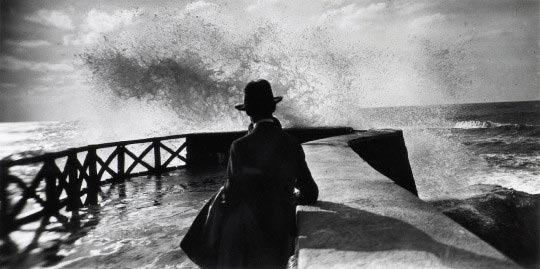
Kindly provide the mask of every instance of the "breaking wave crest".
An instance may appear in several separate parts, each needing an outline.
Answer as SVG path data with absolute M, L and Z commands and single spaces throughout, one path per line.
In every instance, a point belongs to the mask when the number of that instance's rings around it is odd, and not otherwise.
M 286 8 L 275 10 L 244 3 L 212 4 L 203 1 L 186 5 L 139 12 L 134 24 L 120 32 L 108 33 L 98 44 L 84 53 L 81 58 L 92 73 L 92 80 L 97 87 L 123 100 L 132 99 L 141 100 L 174 112 L 179 118 L 178 124 L 191 131 L 235 129 L 245 124 L 246 118 L 232 108 L 235 103 L 241 102 L 242 90 L 247 81 L 260 78 L 270 80 L 276 94 L 285 96 L 279 107 L 278 114 L 285 126 L 344 125 L 362 128 L 363 122 L 356 109 L 364 106 L 402 104 L 405 97 L 417 101 L 418 96 L 429 98 L 458 95 L 458 89 L 466 89 L 471 80 L 461 67 L 469 59 L 466 41 L 437 41 L 417 34 L 412 28 L 396 29 L 380 29 L 360 26 L 343 31 L 339 23 L 340 17 L 329 11 L 341 12 L 339 6 L 325 7 L 322 2 L 312 7 L 328 15 L 317 19 L 303 14 L 301 10 Z M 394 38 L 388 40 L 378 34 L 382 30 Z M 411 50 L 403 51 L 404 44 Z
M 226 29 L 220 29 L 194 16 L 188 14 L 155 30 L 156 24 L 137 27 L 138 31 L 150 34 L 150 38 L 140 39 L 139 34 L 124 36 L 128 40 L 107 40 L 83 56 L 86 64 L 91 68 L 95 80 L 102 88 L 109 89 L 119 97 L 158 101 L 164 106 L 172 108 L 182 119 L 184 125 L 197 129 L 207 129 L 217 125 L 236 125 L 242 121 L 241 114 L 232 109 L 232 105 L 241 101 L 243 87 L 247 81 L 263 77 L 271 81 L 276 95 L 286 95 L 280 112 L 288 125 L 312 125 L 345 124 L 338 115 L 344 115 L 343 109 L 354 105 L 348 101 L 355 93 L 351 89 L 351 78 L 340 77 L 341 67 L 351 61 L 346 56 L 322 51 L 317 60 L 310 56 L 302 58 L 297 55 L 284 55 L 291 48 L 284 48 L 282 43 L 273 41 L 279 29 L 272 25 L 262 26 L 243 36 L 235 37 L 227 36 Z M 299 54 L 306 53 L 307 48 L 298 48 Z M 342 109 L 329 109 L 341 104 Z M 327 61 L 331 57 L 339 58 L 334 61 Z M 313 94 L 314 89 L 318 89 L 317 94 Z M 330 75 L 336 79 L 329 80 Z
M 535 129 L 539 127 L 539 126 L 524 124 L 496 123 L 498 122 L 486 121 L 479 121 L 474 120 L 470 121 L 461 121 L 456 123 L 453 128 L 458 129 L 483 129 L 494 128 L 515 129 Z

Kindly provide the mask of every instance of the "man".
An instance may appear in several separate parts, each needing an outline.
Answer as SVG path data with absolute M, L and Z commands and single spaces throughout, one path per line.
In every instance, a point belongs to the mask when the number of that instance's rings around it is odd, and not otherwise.
M 260 267 L 285 268 L 289 255 L 293 254 L 296 234 L 295 205 L 315 203 L 318 197 L 318 188 L 312 177 L 305 161 L 305 157 L 302 147 L 291 137 L 283 131 L 278 120 L 272 116 L 277 104 L 283 97 L 274 97 L 269 81 L 264 80 L 250 81 L 245 88 L 244 104 L 235 106 L 238 110 L 246 112 L 252 123 L 248 134 L 232 143 L 227 171 L 228 175 L 224 190 L 227 207 L 227 217 L 223 227 L 218 260 L 218 267 L 245 267 L 249 268 Z M 295 193 L 295 187 L 299 192 Z

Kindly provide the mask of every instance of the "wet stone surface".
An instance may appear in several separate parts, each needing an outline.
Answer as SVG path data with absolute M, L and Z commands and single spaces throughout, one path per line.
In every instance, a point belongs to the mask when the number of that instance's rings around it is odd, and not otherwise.
M 21 268 L 37 267 L 56 268 L 177 268 L 196 267 L 179 248 L 179 243 L 199 210 L 210 196 L 223 184 L 225 176 L 224 168 L 207 168 L 200 171 L 180 170 L 161 177 L 136 177 L 119 184 L 102 186 L 104 195 L 98 207 L 85 210 L 81 222 L 88 227 L 75 229 L 69 232 L 60 232 L 50 228 L 55 225 L 50 224 L 40 238 L 38 246 L 26 254 L 19 253 L 4 261 L 3 265 Z M 24 241 L 20 233 L 13 233 L 12 238 L 14 242 Z

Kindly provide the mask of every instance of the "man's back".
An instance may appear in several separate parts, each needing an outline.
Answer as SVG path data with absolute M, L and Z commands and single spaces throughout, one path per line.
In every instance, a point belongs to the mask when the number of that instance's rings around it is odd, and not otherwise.
M 311 203 L 316 201 L 318 194 L 317 186 L 313 180 L 305 162 L 302 148 L 296 141 L 282 130 L 278 123 L 265 122 L 259 124 L 247 135 L 232 143 L 228 168 L 228 179 L 225 187 L 226 199 L 230 207 L 230 214 L 241 217 L 244 221 L 240 223 L 229 223 L 225 229 L 229 234 L 230 241 L 226 242 L 223 248 L 226 257 L 220 265 L 253 267 L 272 265 L 283 265 L 294 249 L 294 240 L 296 232 L 295 219 L 295 204 L 294 187 L 300 190 L 300 202 Z M 248 249 L 252 252 L 242 251 L 238 249 Z
M 274 97 L 270 83 L 265 79 L 248 82 L 244 90 L 244 102 L 233 107 L 246 113 L 255 126 L 247 135 L 232 143 L 227 171 L 228 177 L 224 187 L 205 206 L 201 211 L 183 241 L 185 247 L 201 266 L 212 268 L 252 268 L 256 267 L 275 268 L 285 268 L 289 256 L 293 254 L 296 234 L 295 207 L 296 203 L 305 204 L 317 202 L 318 190 L 305 161 L 305 157 L 302 147 L 281 129 L 279 121 L 272 116 L 276 109 L 276 104 L 283 100 L 282 96 Z M 295 186 L 300 191 L 298 196 L 295 192 Z
M 293 203 L 294 198 L 293 194 L 295 185 L 300 190 L 301 196 L 301 203 L 312 203 L 316 201 L 318 194 L 318 189 L 305 162 L 305 156 L 303 150 L 296 140 L 283 131 L 278 123 L 274 123 L 265 122 L 259 124 L 247 135 L 234 141 L 231 148 L 228 170 L 228 184 L 246 185 L 252 188 L 255 183 L 268 188 L 267 190 L 270 200 L 278 200 L 286 202 Z M 233 186 L 238 187 L 244 189 L 244 186 Z M 248 189 L 247 191 L 253 192 L 253 189 Z

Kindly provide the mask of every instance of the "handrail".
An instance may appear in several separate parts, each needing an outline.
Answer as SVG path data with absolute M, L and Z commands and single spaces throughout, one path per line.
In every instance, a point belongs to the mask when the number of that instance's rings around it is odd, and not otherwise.
M 0 162 L 0 240 L 11 242 L 10 233 L 31 222 L 41 221 L 40 227 L 37 229 L 35 243 L 53 216 L 67 228 L 78 222 L 80 207 L 98 204 L 98 197 L 101 193 L 101 186 L 106 183 L 119 182 L 128 177 L 147 175 L 157 175 L 173 170 L 190 166 L 206 165 L 210 163 L 226 163 L 229 147 L 232 141 L 244 135 L 245 131 L 217 133 L 192 133 L 122 141 L 90 145 L 18 159 L 3 158 Z M 326 137 L 351 133 L 354 129 L 346 127 L 329 127 L 325 128 L 294 128 L 285 130 L 301 143 Z M 37 173 L 31 180 L 24 180 L 10 173 L 10 168 L 32 164 L 41 164 Z M 25 208 L 29 200 L 43 208 L 32 212 L 25 212 Z M 141 152 L 137 154 L 128 146 L 149 143 L 141 148 Z M 71 219 L 61 214 L 61 210 L 71 211 Z M 12 199 L 14 188 L 21 199 Z M 163 144 L 168 140 L 182 140 L 179 142 Z M 66 165 L 61 167 L 55 162 L 59 160 Z M 136 166 L 141 166 L 142 170 L 135 171 Z M 99 156 L 106 150 L 106 156 Z M 86 195 L 85 202 L 80 200 Z M 86 152 L 84 156 L 79 155 Z
M 79 153 L 87 151 L 91 149 L 101 149 L 109 147 L 120 146 L 124 146 L 128 145 L 145 143 L 157 141 L 169 140 L 176 139 L 185 138 L 190 135 L 195 135 L 190 133 L 190 134 L 171 135 L 169 136 L 156 137 L 141 139 L 129 140 L 103 143 L 99 144 L 91 144 L 86 146 L 73 148 L 69 148 L 65 150 L 58 151 L 45 153 L 41 155 L 29 157 L 13 160 L 8 157 L 1 160 L 0 161 L 4 165 L 8 167 L 18 165 L 25 165 L 33 163 L 40 162 L 44 161 L 45 159 L 66 157 L 72 153 Z
M 118 182 L 124 178 L 152 174 L 157 175 L 187 166 L 187 149 L 188 137 L 193 134 L 174 135 L 141 139 L 114 142 L 91 145 L 47 153 L 41 155 L 13 160 L 8 158 L 0 159 L 0 238 L 6 242 L 10 242 L 9 234 L 25 224 L 41 220 L 43 230 L 49 222 L 50 217 L 54 216 L 66 227 L 71 225 L 60 212 L 61 210 L 72 211 L 72 221 L 76 221 L 79 209 L 85 205 L 97 205 L 101 185 L 112 182 Z M 40 163 L 39 170 L 35 176 L 29 180 L 24 180 L 10 173 L 10 168 Z M 29 200 L 40 205 L 41 209 L 31 212 L 23 212 Z M 136 154 L 133 149 L 127 146 L 148 144 L 142 147 L 142 152 Z M 162 142 L 169 140 L 183 140 L 174 144 Z M 110 149 L 105 157 L 100 155 L 105 149 Z M 62 168 L 56 161 L 66 162 Z M 181 165 L 173 164 L 173 160 L 179 160 Z M 16 194 L 21 199 L 9 199 Z M 138 166 L 143 166 L 138 171 L 134 170 Z M 45 192 L 45 198 L 38 194 Z M 84 203 L 80 200 L 86 195 Z M 79 157 L 78 153 L 87 153 Z M 148 160 L 151 156 L 153 161 Z

